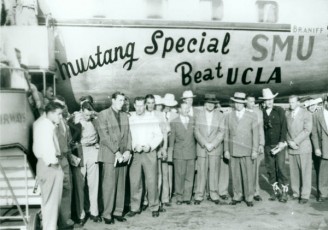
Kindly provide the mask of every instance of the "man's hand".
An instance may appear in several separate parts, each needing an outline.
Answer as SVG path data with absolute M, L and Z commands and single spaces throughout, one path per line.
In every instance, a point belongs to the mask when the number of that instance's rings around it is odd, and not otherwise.
M 289 147 L 295 150 L 297 150 L 299 148 L 297 144 L 293 141 L 289 141 L 288 143 Z
M 322 153 L 320 149 L 316 149 L 315 151 L 315 155 L 318 157 L 321 157 L 322 155 Z
M 137 145 L 134 149 L 135 152 L 139 153 L 143 150 L 142 149 L 141 145 Z
M 224 153 L 224 157 L 229 160 L 230 160 L 230 155 L 229 151 L 227 151 Z
M 97 149 L 99 149 L 99 144 L 97 142 L 95 145 L 96 150 Z
M 209 152 L 213 150 L 214 148 L 213 144 L 210 143 L 206 143 L 205 146 L 206 150 L 209 151 Z
M 125 151 L 123 154 L 123 162 L 128 162 L 130 160 L 131 156 L 131 155 L 130 151 Z
M 146 153 L 150 152 L 151 148 L 149 145 L 146 145 L 142 147 L 142 150 Z
M 116 158 L 118 163 L 122 163 L 124 159 L 122 154 L 121 154 L 119 151 L 114 154 L 116 155 L 115 158 Z
M 258 154 L 256 152 L 252 152 L 251 157 L 252 160 L 255 160 L 257 158 Z
M 259 154 L 263 154 L 264 153 L 264 149 L 263 145 L 259 145 L 259 146 L 258 150 Z
M 279 149 L 283 150 L 287 145 L 286 142 L 279 142 L 278 145 Z

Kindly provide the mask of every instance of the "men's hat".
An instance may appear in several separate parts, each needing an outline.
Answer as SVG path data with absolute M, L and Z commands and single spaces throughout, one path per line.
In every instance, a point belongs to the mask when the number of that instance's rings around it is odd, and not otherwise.
M 179 103 L 175 100 L 175 96 L 172 94 L 167 93 L 167 95 L 166 93 L 163 99 L 163 102 L 165 106 L 175 106 Z
M 215 94 L 205 94 L 204 99 L 205 104 L 206 102 L 211 103 L 219 103 L 219 100 L 217 99 Z
M 321 103 L 323 101 L 322 98 L 319 98 L 315 99 L 311 99 L 304 102 L 304 106 L 307 107 Z
M 188 91 L 184 91 L 182 96 L 181 99 L 189 98 L 193 98 L 197 96 L 192 94 L 194 93 L 190 90 L 186 90 Z
M 277 92 L 274 96 L 273 94 L 271 90 L 272 89 L 266 88 L 262 90 L 262 93 L 263 97 L 259 97 L 259 99 L 268 100 L 275 98 L 278 94 Z
M 155 105 L 165 104 L 164 103 L 162 97 L 158 95 L 154 95 L 155 99 Z
M 233 97 L 229 98 L 233 101 L 239 103 L 246 103 L 246 94 L 242 92 L 235 92 Z

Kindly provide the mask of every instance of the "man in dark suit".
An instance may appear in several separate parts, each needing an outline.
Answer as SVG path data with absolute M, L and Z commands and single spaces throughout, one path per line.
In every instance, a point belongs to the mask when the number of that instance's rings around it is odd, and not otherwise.
M 195 136 L 197 141 L 197 145 L 196 149 L 197 153 L 197 185 L 195 195 L 195 204 L 199 204 L 204 198 L 207 179 L 209 183 L 210 198 L 215 204 L 219 204 L 219 188 L 218 190 L 221 154 L 223 154 L 223 143 L 225 127 L 224 122 L 224 115 L 215 109 L 215 104 L 219 102 L 214 94 L 205 95 L 205 101 L 204 108 L 198 115 L 195 122 Z
M 182 204 L 182 203 L 191 204 L 192 189 L 193 185 L 195 169 L 196 147 L 195 143 L 194 130 L 194 120 L 192 117 L 188 116 L 189 108 L 188 104 L 185 102 L 180 103 L 180 116 L 171 121 L 171 134 L 169 137 L 170 147 L 169 151 L 173 151 L 173 158 L 175 177 L 175 193 L 178 206 Z
M 245 108 L 246 100 L 246 94 L 237 91 L 231 99 L 234 103 L 234 110 L 226 116 L 226 130 L 224 144 L 225 157 L 230 160 L 232 181 L 233 185 L 233 199 L 230 205 L 235 205 L 241 202 L 243 195 L 248 207 L 253 207 L 254 185 L 254 160 L 256 160 L 258 154 L 259 138 L 259 133 L 257 117 L 255 113 L 247 111 Z
M 318 194 L 317 201 L 322 202 L 328 199 L 328 143 L 328 97 L 326 97 L 324 101 L 324 108 L 313 115 L 313 119 L 312 140 L 315 154 L 320 160 L 319 176 L 318 189 Z
M 112 95 L 112 103 L 111 107 L 99 113 L 98 120 L 99 125 L 98 130 L 100 138 L 100 146 L 98 158 L 98 162 L 103 162 L 103 184 L 102 184 L 104 208 L 103 216 L 106 224 L 113 224 L 115 220 L 122 222 L 127 220 L 122 216 L 124 207 L 126 171 L 126 164 L 131 156 L 130 149 L 131 151 L 131 141 L 129 125 L 127 114 L 121 111 L 124 104 L 125 97 L 123 93 L 117 92 Z
M 310 196 L 311 190 L 312 166 L 312 147 L 310 139 L 310 134 L 312 130 L 312 116 L 307 110 L 300 107 L 300 103 L 297 96 L 290 96 L 289 98 L 290 110 L 286 113 L 287 121 L 287 137 L 290 168 L 291 187 L 293 192 L 293 199 L 299 199 L 299 203 L 303 204 L 307 203 Z
M 263 96 L 258 98 L 264 100 L 265 109 L 263 109 L 263 121 L 264 125 L 265 145 L 264 151 L 266 168 L 269 176 L 269 182 L 272 186 L 273 192 L 268 200 L 273 201 L 278 198 L 280 202 L 287 202 L 288 199 L 287 194 L 288 188 L 288 184 L 287 171 L 285 162 L 286 154 L 284 149 L 286 140 L 287 130 L 287 125 L 286 121 L 285 112 L 282 108 L 274 105 L 274 98 L 279 94 L 277 93 L 274 95 L 268 87 L 262 91 Z M 274 155 L 269 152 L 274 148 L 278 147 L 280 151 Z

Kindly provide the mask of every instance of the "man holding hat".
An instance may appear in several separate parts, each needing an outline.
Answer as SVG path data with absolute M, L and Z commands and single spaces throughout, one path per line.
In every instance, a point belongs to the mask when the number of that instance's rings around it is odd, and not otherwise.
M 266 167 L 269 177 L 269 182 L 272 186 L 273 192 L 268 200 L 273 201 L 278 198 L 280 202 L 287 202 L 288 199 L 287 194 L 288 188 L 288 184 L 287 171 L 285 161 L 286 156 L 284 148 L 286 140 L 287 132 L 287 125 L 286 121 L 285 112 L 282 108 L 274 105 L 274 99 L 278 94 L 276 92 L 275 96 L 269 88 L 262 89 L 263 96 L 258 98 L 264 100 L 263 119 L 264 126 L 265 146 L 264 150 Z M 280 151 L 274 155 L 270 153 L 271 149 L 275 148 L 276 146 Z
M 162 201 L 165 206 L 171 206 L 170 200 L 171 200 L 172 193 L 173 187 L 173 158 L 172 154 L 168 154 L 167 159 L 166 161 L 162 161 L 162 170 L 163 182 L 162 187 L 163 185 L 162 194 Z M 164 97 L 162 102 L 165 106 L 164 111 L 165 117 L 168 136 L 169 136 L 171 131 L 170 128 L 170 122 L 177 117 L 178 117 L 178 113 L 174 112 L 174 107 L 179 103 L 175 100 L 175 96 L 173 94 L 167 93 Z
M 195 136 L 197 141 L 197 145 L 196 149 L 197 153 L 197 186 L 195 192 L 195 204 L 198 205 L 203 201 L 205 193 L 206 182 L 209 181 L 210 198 L 215 204 L 219 204 L 219 188 L 218 188 L 221 154 L 223 154 L 223 144 L 225 128 L 224 115 L 215 109 L 215 104 L 218 103 L 215 94 L 207 94 L 205 97 L 204 109 L 200 112 L 196 118 L 195 125 Z
M 240 92 L 236 92 L 231 99 L 234 103 L 234 110 L 226 116 L 226 130 L 224 144 L 225 157 L 230 160 L 232 181 L 233 185 L 233 199 L 230 205 L 235 205 L 241 202 L 243 195 L 245 200 L 248 207 L 253 207 L 254 185 L 254 161 L 257 157 L 259 144 L 259 131 L 257 123 L 257 115 L 245 109 L 246 99 L 245 93 Z

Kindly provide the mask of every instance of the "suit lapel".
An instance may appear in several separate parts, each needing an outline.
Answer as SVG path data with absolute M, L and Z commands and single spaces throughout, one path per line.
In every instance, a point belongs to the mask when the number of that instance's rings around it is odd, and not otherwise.
M 115 133 L 119 133 L 117 134 L 121 135 L 121 132 L 119 127 L 118 122 L 116 118 L 113 110 L 112 109 L 111 107 L 108 112 L 109 112 L 108 116 L 109 115 L 110 124 L 111 128 L 115 130 L 114 134 Z
M 323 110 L 318 114 L 319 116 L 319 121 L 324 131 L 328 134 L 328 131 L 326 122 L 324 116 L 324 110 Z

